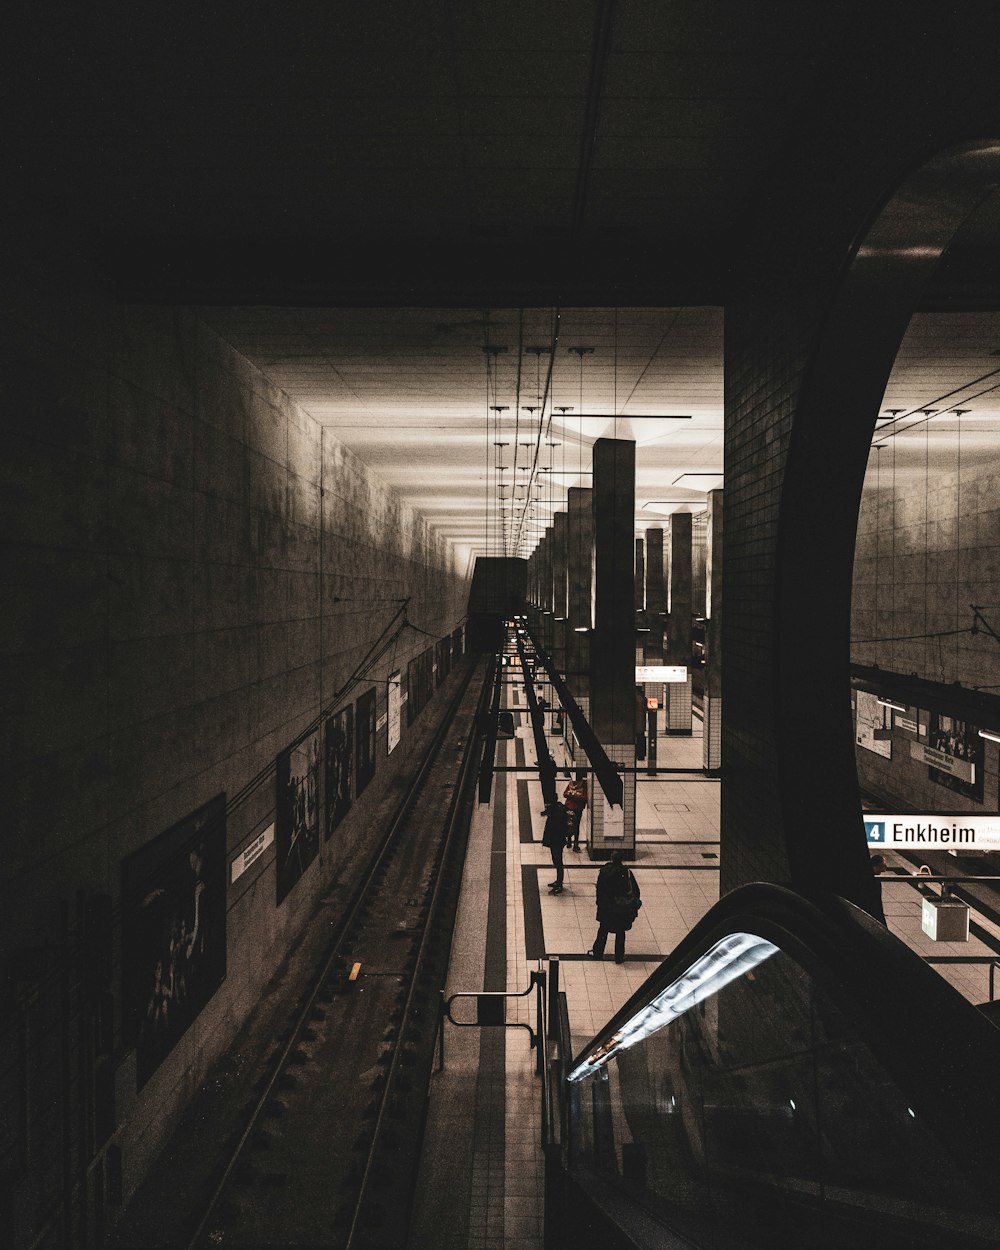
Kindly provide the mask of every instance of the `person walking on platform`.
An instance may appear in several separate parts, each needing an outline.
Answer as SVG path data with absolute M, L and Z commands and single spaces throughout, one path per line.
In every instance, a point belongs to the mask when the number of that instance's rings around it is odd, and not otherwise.
M 563 892 L 563 853 L 567 838 L 567 811 L 561 802 L 555 800 L 545 805 L 543 813 L 546 817 L 542 840 L 542 845 L 549 848 L 553 865 L 556 872 L 556 878 L 548 887 L 553 895 Z
M 603 957 L 609 932 L 615 934 L 615 963 L 624 963 L 625 934 L 631 927 L 642 905 L 638 883 L 630 869 L 624 863 L 624 851 L 614 850 L 609 862 L 602 866 L 597 878 L 596 891 L 598 931 L 593 947 L 587 954 L 595 959 Z
M 569 782 L 563 792 L 563 797 L 567 811 L 568 823 L 568 842 L 572 851 L 579 852 L 580 848 L 580 829 L 583 813 L 588 803 L 588 785 L 583 770 L 578 770 L 574 779 Z

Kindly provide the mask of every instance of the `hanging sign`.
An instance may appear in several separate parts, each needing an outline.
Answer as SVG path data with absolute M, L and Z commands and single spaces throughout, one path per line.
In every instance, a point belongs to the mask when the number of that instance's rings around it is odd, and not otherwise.
M 387 743 L 388 753 L 391 753 L 400 740 L 401 708 L 401 672 L 397 671 L 389 675 L 388 682 L 388 726 Z
M 688 680 L 688 668 L 684 666 L 658 665 L 636 665 L 635 670 L 635 682 L 639 684 L 649 682 L 683 683 Z

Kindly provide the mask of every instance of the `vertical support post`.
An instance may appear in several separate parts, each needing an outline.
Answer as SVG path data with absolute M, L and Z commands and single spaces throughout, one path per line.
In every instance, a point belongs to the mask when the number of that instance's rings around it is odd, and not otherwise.
M 558 999 L 560 980 L 560 967 L 558 958 L 550 958 L 549 965 L 547 1023 L 547 1036 L 549 1040 L 554 1040 L 558 1033 Z
M 657 771 L 657 709 L 647 708 L 647 735 L 646 758 L 646 773 L 655 775 Z
M 708 493 L 706 549 L 705 662 L 703 710 L 703 767 L 716 771 L 721 765 L 722 675 L 721 639 L 722 633 L 722 554 L 723 532 L 723 489 L 716 489 Z
M 635 760 L 636 756 L 634 564 L 635 441 L 600 438 L 593 448 L 594 622 L 590 658 L 590 723 L 609 757 L 629 770 L 624 775 L 624 809 L 613 808 L 595 785 L 591 803 L 591 835 L 587 848 L 591 858 L 607 859 L 616 848 L 633 857 L 635 850 Z
M 645 530 L 645 596 L 646 622 L 651 632 L 644 636 L 644 655 L 648 663 L 663 663 L 663 636 L 666 606 L 663 551 L 664 532 L 662 528 L 652 527 Z
M 537 987 L 536 1000 L 536 1070 L 539 1075 L 543 1074 L 546 1056 L 544 1010 L 546 987 L 546 975 L 544 971 L 532 972 Z
M 570 487 L 568 491 L 568 519 L 567 526 L 569 585 L 569 609 L 567 627 L 567 685 L 585 717 L 589 718 L 589 699 L 590 633 L 593 623 L 592 611 L 593 583 L 593 537 L 592 492 L 589 488 Z M 587 759 L 576 742 L 573 763 L 584 766 Z
M 665 728 L 668 734 L 690 736 L 692 731 L 692 694 L 690 670 L 692 661 L 692 515 L 688 513 L 673 513 L 670 523 L 669 560 L 669 586 L 667 638 L 664 647 L 664 657 L 667 664 L 684 666 L 688 673 L 687 681 L 682 683 L 667 683 L 666 695 Z
M 558 511 L 553 518 L 552 561 L 553 586 L 552 621 L 552 645 L 550 651 L 556 669 L 563 675 L 566 671 L 566 633 L 568 609 L 568 513 Z

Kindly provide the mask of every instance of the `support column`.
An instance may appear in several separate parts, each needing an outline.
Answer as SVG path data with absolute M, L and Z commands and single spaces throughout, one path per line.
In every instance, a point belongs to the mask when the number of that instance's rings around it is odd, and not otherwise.
M 550 650 L 556 669 L 563 675 L 566 671 L 566 635 L 568 608 L 568 560 L 567 555 L 568 533 L 568 517 L 566 512 L 557 512 L 553 518 L 553 545 L 552 549 L 553 589 L 552 645 Z
M 635 853 L 635 745 L 636 729 L 634 603 L 634 543 L 635 445 L 633 441 L 600 438 L 594 445 L 592 510 L 594 531 L 594 625 L 590 659 L 591 687 L 590 722 L 608 757 L 631 770 L 624 774 L 624 809 L 610 807 L 597 785 L 592 788 L 590 858 L 607 859 L 615 849 L 622 849 L 630 859 Z
M 722 665 L 721 648 L 723 513 L 723 490 L 718 489 L 708 492 L 706 551 L 705 656 L 703 719 L 703 766 L 715 770 L 721 768 Z
M 669 596 L 667 622 L 667 636 L 664 647 L 664 662 L 669 665 L 684 665 L 688 675 L 685 683 L 666 683 L 665 730 L 670 735 L 690 736 L 692 732 L 692 687 L 690 670 L 692 651 L 692 515 L 688 513 L 674 513 L 671 518 L 669 536 Z
M 593 625 L 592 614 L 593 537 L 592 492 L 589 488 L 571 487 L 568 491 L 567 536 L 568 576 L 567 686 L 586 718 L 590 719 L 590 690 L 589 677 L 590 655 L 590 631 Z M 587 760 L 574 736 L 571 743 L 573 763 L 579 766 L 586 766 Z
M 650 633 L 645 636 L 644 654 L 647 663 L 663 663 L 663 635 L 666 605 L 663 552 L 663 528 L 648 528 L 645 534 L 645 595 L 646 623 L 650 628 Z

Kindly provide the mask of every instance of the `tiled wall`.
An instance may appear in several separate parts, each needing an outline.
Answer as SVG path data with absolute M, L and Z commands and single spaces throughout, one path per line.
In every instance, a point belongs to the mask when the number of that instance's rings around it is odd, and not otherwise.
M 868 477 L 859 515 L 852 608 L 852 661 L 945 683 L 957 681 L 968 687 L 995 687 L 1000 663 L 998 644 L 987 632 L 958 633 L 974 624 L 970 604 L 982 605 L 987 619 L 995 618 L 1000 627 L 1000 577 L 1000 473 L 988 468 L 933 477 L 930 481 L 876 487 L 873 473 Z M 944 634 L 956 631 L 951 637 L 919 638 L 925 634 Z
M 464 618 L 469 587 L 443 542 L 360 461 L 202 323 L 193 309 L 121 307 L 90 286 L 47 290 L 31 275 L 11 295 L 3 314 L 4 534 L 2 850 L 4 867 L 0 919 L 5 980 L 30 978 L 30 952 L 53 948 L 59 904 L 83 889 L 120 898 L 121 860 L 222 791 L 231 798 L 271 768 L 276 755 L 326 707 L 409 596 L 408 619 L 431 635 L 450 633 Z M 372 817 L 409 754 L 405 715 L 402 742 L 387 758 L 384 728 L 379 735 L 377 776 L 279 908 L 276 904 L 273 849 L 228 891 L 228 974 L 221 988 L 137 1097 L 133 1061 L 122 1054 L 116 1080 L 126 1189 L 132 1186 L 172 1120 L 254 1003 L 330 882 L 380 831 Z M 227 817 L 229 860 L 275 817 L 273 770 Z M 378 716 L 387 710 L 384 678 L 434 641 L 409 629 L 352 698 L 376 680 Z
M 1000 666 L 1000 644 L 984 629 L 966 633 L 974 620 L 970 604 L 980 605 L 987 620 L 1000 624 L 1000 474 L 986 467 L 893 486 L 869 471 L 859 516 L 852 605 L 852 661 L 947 684 L 959 681 L 965 688 L 985 688 L 995 694 Z M 983 803 L 941 788 L 930 779 L 928 765 L 910 757 L 906 734 L 894 737 L 890 759 L 858 747 L 858 774 L 863 785 L 885 801 L 897 796 L 905 809 L 997 811 L 998 746 L 990 741 L 983 741 Z

